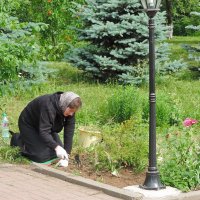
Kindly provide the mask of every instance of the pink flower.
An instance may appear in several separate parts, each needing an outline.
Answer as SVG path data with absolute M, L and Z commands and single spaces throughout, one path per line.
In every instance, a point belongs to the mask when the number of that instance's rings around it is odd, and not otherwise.
M 183 123 L 183 125 L 187 127 L 192 126 L 192 125 L 197 123 L 198 121 L 194 119 L 188 118 L 186 118 Z

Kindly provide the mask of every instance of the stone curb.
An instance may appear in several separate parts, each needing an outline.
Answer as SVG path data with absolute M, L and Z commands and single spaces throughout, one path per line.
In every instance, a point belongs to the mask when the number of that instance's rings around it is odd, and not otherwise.
M 200 190 L 198 191 L 193 191 L 186 193 L 182 193 L 179 195 L 175 197 L 174 196 L 170 196 L 159 198 L 152 198 L 144 197 L 144 195 L 140 193 L 136 192 L 134 193 L 130 191 L 112 186 L 92 180 L 79 176 L 74 175 L 45 165 L 33 162 L 32 164 L 33 168 L 34 171 L 47 175 L 66 181 L 72 183 L 83 186 L 93 189 L 99 190 L 111 196 L 119 198 L 126 200 L 154 200 L 152 199 L 160 200 L 200 200 Z
M 54 177 L 68 182 L 83 186 L 93 189 L 99 190 L 111 196 L 119 198 L 126 200 L 141 200 L 143 199 L 143 195 L 139 193 L 133 193 L 127 190 L 119 188 L 105 184 L 92 180 L 79 176 L 78 176 L 65 172 L 46 166 L 46 165 L 33 162 L 32 165 L 33 166 L 34 166 L 33 170 L 40 173 Z

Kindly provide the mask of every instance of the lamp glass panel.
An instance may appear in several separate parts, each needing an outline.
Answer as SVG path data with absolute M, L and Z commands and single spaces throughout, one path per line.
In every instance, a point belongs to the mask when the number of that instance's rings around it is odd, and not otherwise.
M 148 6 L 148 8 L 155 8 L 156 2 L 158 0 L 147 0 Z
M 160 6 L 162 0 L 157 0 L 155 5 L 156 5 L 155 9 L 156 7 L 158 9 Z
M 149 0 L 145 1 L 147 0 L 141 0 L 142 5 L 144 9 L 147 9 L 147 1 Z

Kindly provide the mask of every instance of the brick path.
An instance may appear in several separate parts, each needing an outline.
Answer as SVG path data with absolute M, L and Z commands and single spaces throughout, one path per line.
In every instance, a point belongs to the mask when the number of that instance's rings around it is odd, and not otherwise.
M 119 200 L 119 198 L 115 198 L 105 194 L 100 191 L 69 183 L 52 177 L 48 176 L 35 172 L 30 169 L 25 169 L 24 167 L 9 165 L 0 165 L 0 200 Z

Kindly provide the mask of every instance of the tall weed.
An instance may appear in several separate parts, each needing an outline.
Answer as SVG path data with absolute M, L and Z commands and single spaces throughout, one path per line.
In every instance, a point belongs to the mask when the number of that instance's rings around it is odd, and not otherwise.
M 111 95 L 109 96 L 107 100 L 107 104 L 105 106 L 104 117 L 108 118 L 106 119 L 109 120 L 113 120 L 111 121 L 120 123 L 131 118 L 131 116 L 140 114 L 141 112 L 141 108 L 142 98 L 139 92 L 139 90 L 132 86 L 128 86 L 124 87 L 118 87 L 118 89 L 114 91 L 111 91 Z
M 159 92 L 157 96 L 156 105 L 156 125 L 160 127 L 168 126 L 177 125 L 180 123 L 181 113 L 181 111 L 179 107 L 178 99 L 169 94 L 163 93 L 164 92 Z M 149 103 L 150 102 L 146 101 L 143 106 L 143 119 L 146 120 L 149 118 Z
M 10 147 L 7 143 L 6 144 L 3 140 L 1 136 L 0 137 L 0 161 L 4 161 L 5 163 L 5 161 L 11 163 L 27 164 L 30 162 L 27 159 L 21 156 L 20 149 L 16 147 Z

